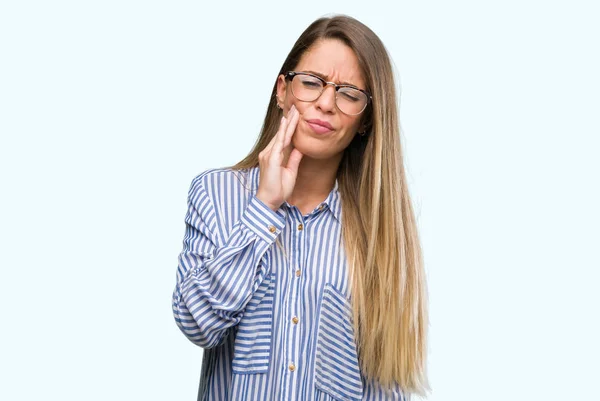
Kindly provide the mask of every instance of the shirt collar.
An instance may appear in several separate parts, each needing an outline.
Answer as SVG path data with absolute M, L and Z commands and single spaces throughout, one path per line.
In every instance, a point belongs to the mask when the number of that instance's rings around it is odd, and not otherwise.
M 328 207 L 330 211 L 340 224 L 341 222 L 341 201 L 338 182 L 337 177 L 333 188 L 327 197 L 322 203 Z M 251 169 L 249 173 L 250 175 L 250 181 L 252 184 L 252 189 L 254 193 L 257 191 L 259 182 L 259 167 L 257 166 Z
M 337 177 L 336 179 L 334 187 L 328 196 L 323 203 L 327 205 L 332 213 L 339 223 L 341 223 L 341 200 L 338 183 Z

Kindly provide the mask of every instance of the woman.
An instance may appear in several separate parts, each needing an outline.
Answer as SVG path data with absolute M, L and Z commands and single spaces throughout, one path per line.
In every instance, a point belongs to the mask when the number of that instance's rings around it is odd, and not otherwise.
M 260 136 L 251 154 L 234 166 L 205 171 L 191 181 L 183 251 L 179 257 L 177 284 L 173 294 L 173 312 L 178 326 L 193 343 L 205 348 L 198 400 L 409 400 L 412 393 L 424 395 L 429 389 L 426 372 L 427 294 L 420 245 L 403 167 L 394 81 L 390 60 L 380 39 L 365 25 L 347 16 L 317 19 L 300 36 L 283 64 L 275 84 Z

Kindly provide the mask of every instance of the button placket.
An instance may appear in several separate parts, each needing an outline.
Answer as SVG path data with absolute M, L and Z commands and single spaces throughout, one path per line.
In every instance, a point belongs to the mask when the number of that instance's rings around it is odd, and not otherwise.
M 300 280 L 292 280 L 290 284 L 290 300 L 287 311 L 289 317 L 288 324 L 288 332 L 287 337 L 289 338 L 288 349 L 288 373 L 294 372 L 297 368 L 296 364 L 300 349 L 302 336 L 298 326 L 299 320 L 298 313 L 301 309 L 302 300 L 300 298 Z M 292 262 L 296 267 L 294 274 L 296 279 L 301 277 L 301 264 L 304 258 L 304 239 L 305 225 L 301 213 L 294 213 L 293 217 L 297 224 L 291 226 L 296 228 L 292 232 L 292 245 L 294 252 Z

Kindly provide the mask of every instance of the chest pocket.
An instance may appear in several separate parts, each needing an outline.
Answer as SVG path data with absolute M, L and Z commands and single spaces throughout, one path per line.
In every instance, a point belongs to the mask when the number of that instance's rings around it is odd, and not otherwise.
M 352 320 L 351 307 L 350 303 L 343 294 L 330 284 L 325 284 L 319 316 L 315 363 L 315 386 L 320 400 L 357 401 L 363 400 L 363 386 L 356 349 Z
M 237 327 L 237 331 L 234 346 L 234 357 L 232 363 L 232 371 L 237 374 L 266 373 L 268 369 L 271 352 L 273 313 L 274 290 L 275 288 L 275 273 L 269 273 L 264 279 L 255 292 L 253 296 L 247 305 L 242 318 Z

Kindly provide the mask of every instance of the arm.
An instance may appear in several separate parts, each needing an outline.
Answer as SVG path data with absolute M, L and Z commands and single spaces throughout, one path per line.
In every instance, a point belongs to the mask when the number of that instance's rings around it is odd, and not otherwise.
M 172 299 L 173 313 L 177 325 L 190 341 L 204 348 L 210 348 L 219 345 L 230 327 L 237 325 L 242 317 L 246 305 L 270 269 L 269 264 L 265 262 L 267 250 L 275 241 L 285 224 L 283 212 L 279 211 L 275 212 L 253 195 L 241 217 L 228 232 L 203 183 L 201 175 L 192 181 L 188 197 L 188 208 L 185 218 L 186 228 L 183 243 L 183 249 L 178 258 L 177 282 Z

